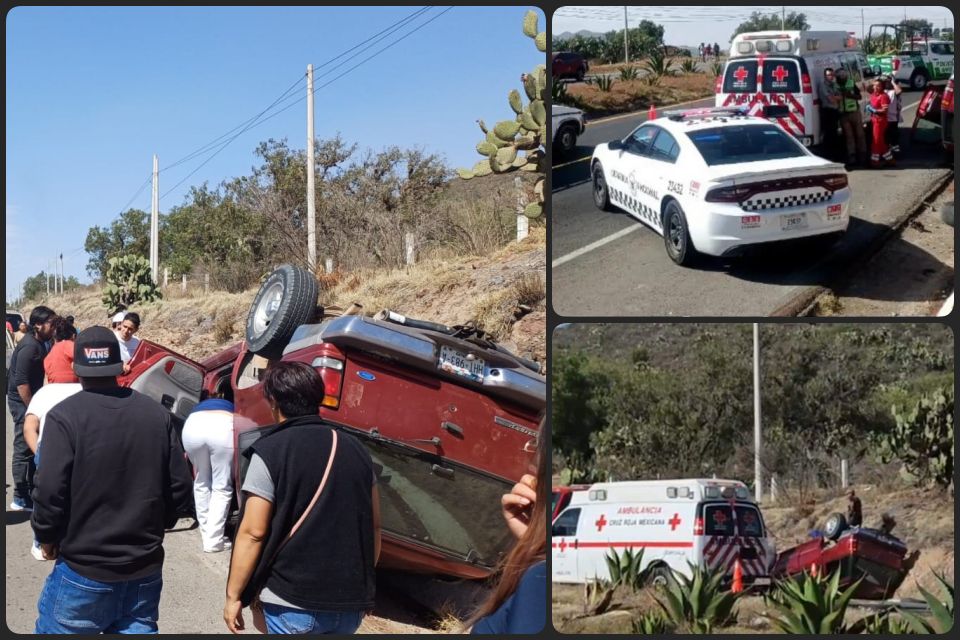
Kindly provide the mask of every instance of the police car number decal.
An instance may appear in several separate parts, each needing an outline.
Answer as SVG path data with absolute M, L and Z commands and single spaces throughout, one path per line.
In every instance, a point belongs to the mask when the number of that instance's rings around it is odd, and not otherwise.
M 684 191 L 683 186 L 680 182 L 668 181 L 668 191 L 675 193 L 679 195 L 683 195 Z

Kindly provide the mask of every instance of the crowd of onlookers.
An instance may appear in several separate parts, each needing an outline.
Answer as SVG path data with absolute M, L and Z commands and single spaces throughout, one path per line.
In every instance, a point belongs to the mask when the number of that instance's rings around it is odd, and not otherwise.
M 196 405 L 185 421 L 181 440 L 169 411 L 152 399 L 118 383 L 138 349 L 139 314 L 122 310 L 111 317 L 111 327 L 93 326 L 78 333 L 70 316 L 62 318 L 45 305 L 34 308 L 11 356 L 7 396 L 14 427 L 12 511 L 31 512 L 33 558 L 55 562 L 39 596 L 35 633 L 156 633 L 163 582 L 164 535 L 184 513 L 196 513 L 204 553 L 232 550 L 223 611 L 224 624 L 235 633 L 245 628 L 242 610 L 248 607 L 255 627 L 265 633 L 354 633 L 374 604 L 376 567 L 381 547 L 378 474 L 368 449 L 350 434 L 331 428 L 319 415 L 325 385 L 316 369 L 302 362 L 272 361 L 261 383 L 275 423 L 240 455 L 249 463 L 242 483 L 239 524 L 231 540 L 224 528 L 233 495 L 232 473 L 234 456 L 232 391 L 228 383 Z M 499 564 L 493 589 L 463 625 L 474 633 L 535 633 L 546 621 L 545 542 L 548 464 L 544 442 L 538 442 L 539 462 L 501 500 L 502 515 L 516 542 Z

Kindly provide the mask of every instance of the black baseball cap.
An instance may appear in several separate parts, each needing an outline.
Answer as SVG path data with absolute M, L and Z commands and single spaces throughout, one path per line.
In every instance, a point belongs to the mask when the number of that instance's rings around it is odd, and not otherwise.
M 114 377 L 120 375 L 123 370 L 123 366 L 118 339 L 113 331 L 105 327 L 93 326 L 80 332 L 75 342 L 73 368 L 78 377 Z

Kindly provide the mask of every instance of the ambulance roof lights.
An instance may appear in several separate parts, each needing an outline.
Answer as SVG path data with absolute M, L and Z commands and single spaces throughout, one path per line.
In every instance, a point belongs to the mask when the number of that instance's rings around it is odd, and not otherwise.
M 790 52 L 792 49 L 792 43 L 789 41 L 785 41 L 781 40 L 776 42 L 776 51 L 783 53 Z
M 708 486 L 704 488 L 704 498 L 711 498 L 715 499 L 720 497 L 720 487 L 716 486 Z
M 688 498 L 692 497 L 692 490 L 688 487 L 674 487 L 670 486 L 672 487 L 667 487 L 667 497 L 672 499 L 679 498 Z
M 792 37 L 788 34 L 782 34 L 772 34 L 774 35 L 766 34 L 748 35 L 744 36 L 743 40 L 753 40 L 776 39 L 789 39 Z
M 754 46 L 752 42 L 739 42 L 737 45 L 737 50 L 739 54 L 750 54 L 754 52 Z
M 605 489 L 598 489 L 594 490 L 590 490 L 587 498 L 591 501 L 605 501 L 607 497 L 607 493 Z
M 724 486 L 721 491 L 721 497 L 727 499 L 731 499 L 735 497 L 735 492 L 734 487 L 730 486 Z
M 769 40 L 756 41 L 756 51 L 761 52 L 769 52 L 773 50 L 773 41 Z

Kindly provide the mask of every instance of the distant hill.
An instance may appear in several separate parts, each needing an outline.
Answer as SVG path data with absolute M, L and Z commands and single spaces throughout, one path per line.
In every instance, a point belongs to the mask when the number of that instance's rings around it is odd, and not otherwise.
M 577 35 L 587 38 L 594 37 L 602 37 L 604 33 L 589 31 L 591 30 L 580 30 L 574 33 L 567 31 L 563 32 L 559 34 L 554 34 L 552 38 L 563 39 L 569 39 Z

